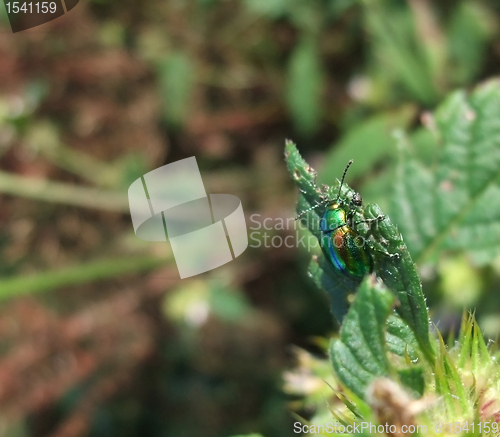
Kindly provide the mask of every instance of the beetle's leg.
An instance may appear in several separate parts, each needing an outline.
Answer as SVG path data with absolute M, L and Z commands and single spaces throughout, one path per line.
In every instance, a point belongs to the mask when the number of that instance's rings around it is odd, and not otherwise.
M 380 250 L 376 248 L 373 248 L 373 250 L 378 252 L 384 255 L 389 257 L 390 258 L 394 258 L 398 259 L 400 258 L 400 254 L 398 253 L 388 253 L 390 252 Z
M 381 250 L 374 247 L 374 246 L 370 240 L 366 240 L 366 242 L 369 246 L 371 250 L 376 251 L 385 255 L 391 258 L 400 258 L 400 254 L 396 253 L 392 254 L 386 251 Z M 358 222 L 356 224 L 378 222 L 384 220 L 386 216 L 384 215 L 379 215 L 379 216 L 372 219 L 369 219 Z
M 373 244 L 370 240 L 366 240 L 366 244 L 368 245 L 371 250 L 376 251 L 391 258 L 395 258 L 399 259 L 400 258 L 400 254 L 398 253 L 390 254 L 392 253 L 375 248 Z
M 368 219 L 357 222 L 354 224 L 357 225 L 363 223 L 369 223 L 378 222 L 384 220 L 386 216 L 384 215 L 380 215 L 377 217 L 372 219 Z

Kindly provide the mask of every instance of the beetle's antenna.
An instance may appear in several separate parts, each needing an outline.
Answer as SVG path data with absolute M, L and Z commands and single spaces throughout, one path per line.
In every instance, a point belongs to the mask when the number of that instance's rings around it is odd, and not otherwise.
M 337 201 L 337 203 L 340 198 L 341 191 L 344 181 L 344 179 L 348 170 L 350 166 L 353 162 L 352 158 L 348 163 L 343 173 L 339 190 L 336 201 Z
M 301 212 L 295 219 L 296 220 L 297 220 L 307 213 L 316 208 L 328 202 L 330 202 L 330 199 L 326 198 L 322 200 L 322 201 L 317 203 L 311 207 Z M 339 190 L 336 201 L 338 202 L 338 201 L 340 197 L 341 191 L 346 174 L 350 166 L 353 162 L 352 158 L 348 163 L 343 173 Z
M 326 198 L 321 201 L 322 202 L 317 203 L 311 207 L 301 212 L 295 219 L 296 220 L 297 220 L 307 213 L 316 208 L 330 201 L 328 198 Z

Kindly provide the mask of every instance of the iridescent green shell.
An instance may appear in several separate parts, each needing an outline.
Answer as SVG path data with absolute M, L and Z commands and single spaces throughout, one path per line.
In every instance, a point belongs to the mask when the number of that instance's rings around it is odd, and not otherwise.
M 349 276 L 357 278 L 361 278 L 373 271 L 373 260 L 363 237 L 359 234 L 347 224 L 347 213 L 345 209 L 337 203 L 333 203 L 324 214 L 320 223 L 320 227 L 322 232 L 321 245 L 324 254 L 334 268 L 340 272 Z

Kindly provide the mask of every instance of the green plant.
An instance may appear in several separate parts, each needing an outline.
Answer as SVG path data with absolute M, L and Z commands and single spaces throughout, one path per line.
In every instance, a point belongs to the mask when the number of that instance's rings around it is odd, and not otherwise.
M 499 252 L 498 233 L 500 206 L 499 176 L 500 172 L 500 83 L 491 80 L 469 95 L 461 91 L 454 93 L 431 115 L 424 118 L 432 134 L 424 138 L 434 146 L 433 164 L 429 170 L 411 150 L 412 136 L 399 135 L 399 160 L 393 187 L 391 215 L 398 227 L 388 217 L 373 228 L 359 224 L 357 231 L 377 248 L 400 254 L 400 258 L 391 258 L 372 250 L 375 266 L 374 273 L 359 281 L 346 276 L 333 269 L 322 255 L 314 256 L 309 269 L 312 280 L 330 295 L 333 313 L 341 325 L 339 335 L 330 342 L 329 351 L 337 383 L 332 387 L 335 401 L 329 406 L 330 416 L 344 426 L 362 422 L 394 427 L 384 432 L 390 435 L 405 435 L 404 426 L 421 426 L 419 434 L 497 434 L 500 414 L 500 376 L 495 349 L 487 346 L 473 316 L 464 316 L 458 340 L 445 342 L 437 328 L 430 334 L 428 313 L 413 255 L 419 264 L 435 260 L 445 251 L 464 251 L 482 265 L 492 261 Z M 320 188 L 315 184 L 316 173 L 302 158 L 294 144 L 287 141 L 285 153 L 289 173 L 301 191 L 297 208 L 298 213 L 319 203 L 325 194 L 334 199 L 340 183 Z M 321 406 L 311 422 L 303 421 L 309 432 L 323 435 L 328 417 Z M 303 216 L 309 230 L 319 238 L 318 223 L 325 208 L 323 204 Z M 383 213 L 377 205 L 370 204 L 356 211 L 356 221 L 374 218 Z M 340 198 L 347 203 L 355 192 L 344 184 Z M 443 423 L 443 429 L 435 428 Z M 484 427 L 488 422 L 490 431 Z

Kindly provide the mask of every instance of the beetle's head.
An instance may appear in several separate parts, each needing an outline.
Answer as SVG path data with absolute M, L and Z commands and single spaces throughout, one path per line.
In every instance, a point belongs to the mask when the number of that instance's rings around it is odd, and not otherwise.
M 363 206 L 362 205 L 362 198 L 360 194 L 356 192 L 352 197 L 351 200 L 351 204 L 357 207 Z

